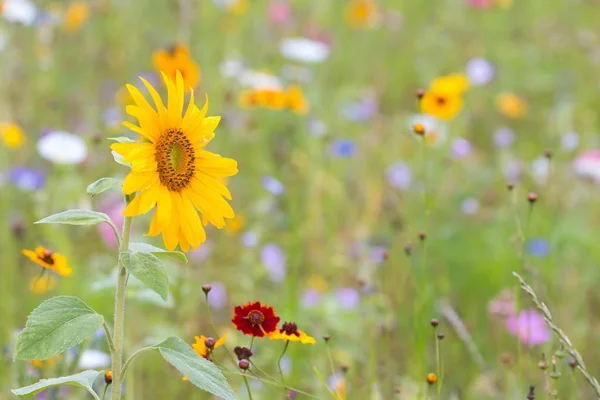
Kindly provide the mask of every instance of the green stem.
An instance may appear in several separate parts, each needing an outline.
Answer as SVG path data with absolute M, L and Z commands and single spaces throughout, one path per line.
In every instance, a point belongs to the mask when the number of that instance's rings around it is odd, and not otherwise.
M 103 326 L 107 342 L 111 355 L 114 353 L 114 345 L 111 332 L 110 331 L 108 326 L 105 321 L 103 324 Z
M 136 357 L 140 354 L 146 351 L 151 351 L 155 349 L 150 347 L 149 347 L 146 347 L 139 349 L 132 354 L 126 361 L 123 366 L 121 372 L 121 380 L 123 380 L 126 374 L 127 369 L 132 361 Z M 113 372 L 113 376 L 114 378 L 114 374 Z
M 434 330 L 434 339 L 436 343 L 436 355 L 437 375 L 438 379 L 437 386 L 437 400 L 441 400 L 442 380 L 443 378 L 441 368 L 441 358 L 440 339 L 437 338 L 436 330 Z
M 327 354 L 330 366 L 332 372 L 332 376 L 336 377 L 336 372 L 333 361 L 328 341 L 326 344 Z M 333 390 L 334 394 L 337 399 L 342 399 L 343 397 L 338 393 L 338 389 L 337 384 L 335 384 Z
M 281 362 L 288 348 L 290 341 L 286 339 L 283 351 L 279 358 L 277 362 L 278 369 L 280 374 L 282 384 L 284 388 L 284 398 L 288 398 L 288 393 L 284 375 L 281 366 Z
M 105 400 L 105 398 L 109 385 L 110 384 L 106 384 L 103 392 L 102 399 L 103 400 Z
M 114 351 L 112 355 L 112 365 L 113 381 L 111 393 L 112 393 L 112 400 L 121 400 L 122 373 L 124 331 L 125 315 L 125 308 L 126 290 L 128 274 L 119 257 L 119 268 L 117 285 L 115 295 L 114 330 Z M 132 219 L 131 217 L 125 217 L 123 229 L 122 240 L 119 249 L 119 255 L 128 250 Z
M 205 293 L 205 300 L 206 308 L 208 319 L 209 324 L 215 335 L 215 340 L 219 340 L 219 334 L 214 324 L 212 316 L 212 313 L 208 299 L 208 293 Z M 238 364 L 237 363 L 233 355 L 229 350 L 229 349 L 225 343 L 222 346 L 225 350 L 229 358 L 234 366 Z M 214 361 L 214 352 L 212 355 Z
M 251 391 L 247 378 L 246 374 L 244 372 L 243 377 L 243 378 L 248 395 L 250 400 L 254 399 L 252 397 Z

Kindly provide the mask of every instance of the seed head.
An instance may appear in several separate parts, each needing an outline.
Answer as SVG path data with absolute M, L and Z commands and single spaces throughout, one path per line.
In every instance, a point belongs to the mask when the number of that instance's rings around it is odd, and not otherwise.
M 437 381 L 437 375 L 434 373 L 429 373 L 428 375 L 427 373 L 426 379 L 428 384 L 431 385 L 435 384 Z
M 541 358 L 537 365 L 542 370 L 546 370 L 549 368 L 549 364 L 544 353 L 542 353 Z
M 239 368 L 244 371 L 248 370 L 250 366 L 249 360 L 243 359 L 238 362 L 238 364 Z
M 203 285 L 202 286 L 202 290 L 207 296 L 210 291 L 211 291 L 212 287 L 210 284 L 205 284 Z

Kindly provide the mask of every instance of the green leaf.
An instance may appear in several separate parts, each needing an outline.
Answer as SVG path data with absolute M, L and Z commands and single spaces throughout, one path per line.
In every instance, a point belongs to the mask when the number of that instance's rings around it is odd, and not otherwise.
M 232 390 L 220 369 L 213 363 L 197 355 L 193 349 L 181 339 L 177 337 L 169 337 L 164 341 L 154 346 L 154 348 L 158 349 L 165 360 L 172 365 L 185 376 L 196 386 L 206 391 L 226 400 L 236 400 L 236 396 Z
M 106 178 L 101 178 L 91 184 L 87 188 L 87 194 L 92 197 L 116 187 L 120 187 L 122 185 L 122 181 L 114 178 L 108 177 L 104 177 Z
M 132 143 L 136 142 L 128 137 L 111 137 L 113 138 L 108 138 L 108 140 L 115 141 L 121 143 Z
M 151 253 L 133 252 L 124 252 L 120 254 L 121 262 L 127 271 L 155 292 L 160 295 L 162 299 L 166 301 L 168 297 L 168 277 L 163 265 L 157 257 Z
M 47 217 L 34 223 L 37 224 L 57 224 L 80 225 L 92 225 L 104 222 L 112 224 L 111 220 L 106 214 L 98 212 L 78 209 L 72 209 L 56 214 Z
M 151 253 L 158 257 L 165 256 L 173 257 L 187 264 L 187 259 L 186 255 L 182 252 L 178 251 L 170 251 L 144 243 L 134 243 L 129 243 L 129 251 L 136 252 Z
M 76 374 L 63 377 L 47 379 L 43 379 L 36 383 L 28 386 L 12 390 L 12 393 L 20 397 L 33 395 L 52 387 L 62 385 L 67 385 L 81 387 L 87 390 L 96 400 L 100 400 L 98 396 L 93 389 L 92 386 L 101 371 L 87 370 Z
M 80 343 L 103 326 L 104 317 L 98 314 L 79 298 L 71 296 L 58 296 L 45 301 L 36 308 L 29 316 L 25 328 L 19 335 L 14 356 L 15 359 L 30 360 L 39 359 L 44 360 L 61 353 L 70 348 Z

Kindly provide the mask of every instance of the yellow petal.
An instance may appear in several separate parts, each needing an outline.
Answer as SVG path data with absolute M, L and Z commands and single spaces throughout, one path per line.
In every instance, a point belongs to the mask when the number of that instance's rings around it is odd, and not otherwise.
M 130 172 L 126 177 L 123 183 L 123 194 L 130 194 L 135 192 L 144 190 L 153 184 L 158 180 L 158 175 L 154 172 Z
M 181 229 L 186 240 L 194 249 L 199 247 L 206 239 L 206 234 L 200 220 L 198 213 L 192 204 L 189 199 L 185 198 L 180 195 L 179 198 L 180 203 L 178 206 L 182 212 L 180 214 L 180 223 Z
M 124 216 L 132 217 L 144 214 L 148 212 L 153 208 L 156 203 L 158 196 L 158 185 L 154 185 L 139 194 L 129 203 L 123 212 Z

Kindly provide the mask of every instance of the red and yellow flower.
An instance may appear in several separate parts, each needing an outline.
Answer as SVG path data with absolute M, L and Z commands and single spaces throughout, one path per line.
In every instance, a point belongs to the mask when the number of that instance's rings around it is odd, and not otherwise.
M 30 259 L 30 260 L 46 269 L 50 269 L 60 276 L 67 277 L 71 275 L 72 271 L 65 256 L 47 249 L 42 246 L 38 246 L 35 250 L 23 249 L 21 253 Z
M 249 336 L 260 337 L 266 336 L 276 331 L 280 319 L 276 314 L 273 308 L 262 304 L 259 302 L 253 302 L 245 305 L 235 307 L 232 321 L 236 329 Z
M 309 336 L 304 332 L 298 329 L 297 325 L 292 322 L 285 322 L 281 328 L 269 335 L 270 340 L 284 340 L 292 342 L 299 342 L 303 344 L 315 344 L 316 342 L 315 338 Z

